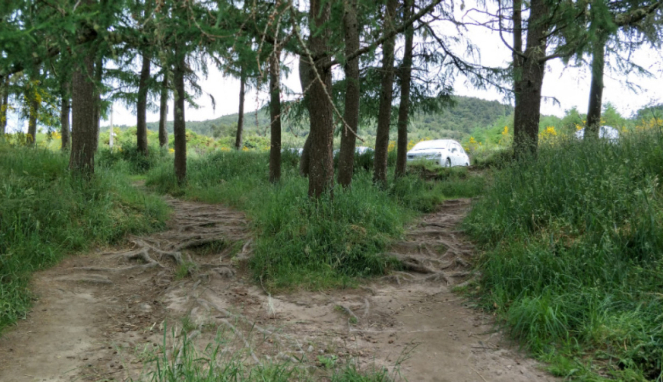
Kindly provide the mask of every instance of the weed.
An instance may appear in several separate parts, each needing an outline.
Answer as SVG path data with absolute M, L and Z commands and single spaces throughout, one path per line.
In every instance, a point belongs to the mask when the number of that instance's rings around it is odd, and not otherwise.
M 485 307 L 496 310 L 516 337 L 521 338 L 528 347 L 542 358 L 561 352 L 562 356 L 550 358 L 560 375 L 570 375 L 574 359 L 584 359 L 583 373 L 589 375 L 598 371 L 586 364 L 601 358 L 602 371 L 618 379 L 641 380 L 645 379 L 660 380 L 663 355 L 663 301 L 660 297 L 663 275 L 663 201 L 659 179 L 663 174 L 663 136 L 655 132 L 623 136 L 619 144 L 600 142 L 557 141 L 555 145 L 541 147 L 537 159 L 510 163 L 494 174 L 494 180 L 483 198 L 475 205 L 466 222 L 467 231 L 487 250 L 479 263 L 483 274 L 478 293 Z
M 30 274 L 36 270 L 51 266 L 67 254 L 84 250 L 95 244 L 107 244 L 116 242 L 126 234 L 150 231 L 163 226 L 169 210 L 160 198 L 143 194 L 130 185 L 126 175 L 108 169 L 98 168 L 91 182 L 72 176 L 68 170 L 68 156 L 42 149 L 13 148 L 0 143 L 0 329 L 25 316 L 31 300 L 27 286 Z

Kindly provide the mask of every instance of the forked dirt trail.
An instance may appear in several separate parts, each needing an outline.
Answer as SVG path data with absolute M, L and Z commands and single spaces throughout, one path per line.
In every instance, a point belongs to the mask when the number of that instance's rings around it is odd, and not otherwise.
M 473 250 L 456 228 L 469 206 L 468 200 L 447 201 L 437 213 L 428 215 L 410 229 L 404 241 L 394 245 L 390 252 L 404 261 L 409 272 L 395 273 L 354 290 L 269 295 L 251 280 L 242 268 L 243 259 L 251 255 L 251 242 L 246 220 L 242 214 L 221 206 L 170 200 L 174 212 L 169 230 L 149 236 L 130 238 L 126 248 L 69 258 L 56 267 L 34 275 L 34 290 L 38 298 L 28 318 L 0 336 L 0 381 L 141 380 L 147 378 L 144 360 L 163 344 L 164 330 L 176 334 L 186 332 L 199 349 L 212 342 L 220 331 L 224 340 L 220 354 L 243 353 L 248 363 L 265 363 L 287 360 L 306 363 L 313 370 L 322 363 L 352 360 L 363 367 L 388 367 L 395 379 L 414 381 L 553 381 L 534 361 L 522 356 L 496 332 L 491 318 L 463 306 L 464 300 L 450 290 L 470 277 L 469 266 Z M 169 347 L 178 342 L 168 336 Z

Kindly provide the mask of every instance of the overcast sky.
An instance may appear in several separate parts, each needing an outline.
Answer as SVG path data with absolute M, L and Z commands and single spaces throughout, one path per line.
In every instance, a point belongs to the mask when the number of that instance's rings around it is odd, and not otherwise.
M 660 52 L 646 48 L 633 54 L 633 61 L 651 71 L 655 77 L 645 78 L 625 75 L 613 72 L 606 72 L 604 95 L 604 103 L 609 102 L 615 105 L 620 113 L 628 117 L 641 107 L 652 104 L 663 103 L 663 82 L 661 78 L 663 57 Z M 566 110 L 576 107 L 584 114 L 587 108 L 591 73 L 587 67 L 579 68 L 565 67 L 559 59 L 547 63 L 543 89 L 543 95 L 551 98 L 542 102 L 542 113 L 562 116 Z M 210 67 L 209 76 L 201 81 L 203 91 L 214 96 L 217 108 L 213 109 L 208 95 L 204 95 L 197 100 L 201 108 L 195 109 L 188 107 L 185 113 L 186 121 L 197 121 L 217 118 L 224 115 L 237 113 L 239 102 L 239 81 L 233 78 L 224 77 L 217 69 Z M 503 44 L 498 34 L 481 28 L 473 28 L 466 34 L 479 49 L 481 63 L 488 66 L 507 66 L 511 58 L 510 50 Z M 471 96 L 491 100 L 503 100 L 503 96 L 493 90 L 477 90 L 466 84 L 463 78 L 459 78 L 455 84 L 454 89 L 456 95 Z M 136 117 L 132 112 L 118 104 L 114 106 L 113 119 L 114 125 L 135 125 Z M 284 60 L 293 69 L 288 78 L 282 78 L 283 84 L 298 92 L 301 90 L 296 69 L 296 60 L 290 55 Z M 245 112 L 250 112 L 266 102 L 268 96 L 266 92 L 259 94 L 248 92 L 246 97 Z M 14 131 L 19 123 L 15 115 L 9 115 L 8 128 Z M 626 79 L 639 86 L 640 90 L 635 92 L 626 85 Z M 147 122 L 158 121 L 158 113 L 148 113 Z M 552 98 L 556 98 L 560 104 L 553 103 Z M 103 121 L 102 125 L 107 126 L 110 121 Z M 173 110 L 171 100 L 169 110 Z M 25 127 L 25 120 L 20 123 Z M 454 33 L 452 29 L 446 33 Z M 171 112 L 168 120 L 172 120 Z

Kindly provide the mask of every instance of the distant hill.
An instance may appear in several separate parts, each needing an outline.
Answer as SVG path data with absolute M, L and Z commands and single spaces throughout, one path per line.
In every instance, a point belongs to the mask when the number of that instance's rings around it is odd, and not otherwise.
M 496 120 L 505 118 L 513 112 L 513 107 L 496 101 L 490 101 L 469 97 L 454 97 L 455 106 L 436 114 L 416 114 L 412 116 L 409 132 L 412 139 L 420 139 L 425 137 L 438 138 L 445 137 L 459 139 L 466 137 L 470 132 L 478 128 L 484 128 L 492 126 Z M 216 119 L 201 121 L 188 121 L 186 128 L 199 134 L 216 137 L 230 136 L 235 134 L 238 114 L 231 114 Z M 245 131 L 247 135 L 254 134 L 264 136 L 269 134 L 269 116 L 265 109 L 257 112 L 258 118 L 256 127 L 256 112 L 245 113 Z M 371 136 L 375 135 L 375 126 L 361 126 L 359 134 Z M 154 122 L 147 125 L 149 130 L 158 131 L 158 123 Z M 168 131 L 172 134 L 173 126 L 172 121 L 167 124 Z M 288 131 L 289 127 L 287 121 L 284 125 L 284 130 Z M 395 138 L 396 129 L 394 125 L 391 131 Z M 296 131 L 305 129 L 297 127 Z M 118 126 L 123 129 L 129 126 Z

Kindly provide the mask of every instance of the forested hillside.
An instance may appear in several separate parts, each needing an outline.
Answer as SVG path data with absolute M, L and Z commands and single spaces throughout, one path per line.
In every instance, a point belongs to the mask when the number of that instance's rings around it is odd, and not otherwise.
M 487 101 L 476 97 L 454 97 L 455 105 L 440 113 L 432 114 L 414 114 L 410 121 L 409 132 L 413 139 L 434 138 L 448 138 L 463 139 L 469 136 L 471 131 L 492 126 L 496 121 L 510 115 L 513 111 L 513 107 L 496 101 Z M 200 134 L 218 138 L 235 135 L 238 114 L 229 114 L 216 119 L 201 121 L 187 121 L 187 129 Z M 245 113 L 245 131 L 246 135 L 255 134 L 261 136 L 269 135 L 269 118 L 267 109 L 258 112 L 258 117 L 256 122 L 256 112 Z M 361 126 L 359 133 L 371 136 L 375 135 L 375 126 Z M 148 130 L 158 131 L 158 122 L 147 123 Z M 286 132 L 290 131 L 291 121 L 283 120 L 283 127 Z M 173 133 L 173 121 L 168 121 L 167 126 L 168 132 Z M 392 136 L 396 133 L 394 124 L 392 128 Z M 130 126 L 120 126 L 122 130 Z

